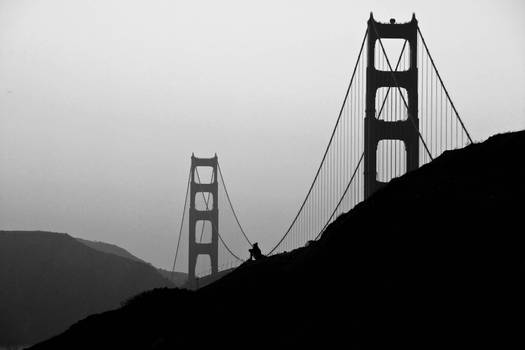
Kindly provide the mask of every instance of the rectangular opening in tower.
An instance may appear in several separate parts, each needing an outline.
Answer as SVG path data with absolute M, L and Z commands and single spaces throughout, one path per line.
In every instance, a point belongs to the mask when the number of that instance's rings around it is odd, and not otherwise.
M 194 180 L 196 183 L 203 184 L 209 184 L 214 182 L 214 175 L 213 167 L 209 166 L 196 166 L 194 172 Z
M 195 209 L 199 210 L 200 211 L 212 210 L 213 209 L 215 204 L 214 201 L 213 194 L 210 192 L 196 192 L 195 195 Z
M 377 119 L 385 121 L 400 121 L 408 119 L 408 111 L 405 105 L 405 101 L 408 105 L 408 94 L 406 89 L 394 87 L 382 87 L 377 89 L 375 102 L 376 116 Z
M 407 71 L 410 67 L 410 44 L 404 39 L 399 39 L 381 38 L 381 42 L 379 40 L 376 40 L 374 52 L 374 65 L 377 70 L 386 71 L 390 71 L 389 62 L 393 71 Z M 382 42 L 384 49 L 384 53 L 381 45 Z M 388 57 L 388 62 L 386 58 L 386 57 Z
M 407 165 L 406 148 L 404 142 L 399 140 L 381 140 L 378 144 L 377 150 L 376 167 L 377 175 L 376 179 L 381 182 L 388 182 L 392 179 L 400 176 L 406 173 Z
M 199 220 L 194 224 L 196 225 L 195 230 L 195 239 L 196 243 L 200 243 L 207 244 L 212 242 L 212 222 L 208 220 Z
M 211 259 L 209 255 L 205 254 L 199 254 L 197 257 L 196 261 L 195 270 L 195 274 L 197 277 L 201 277 L 206 276 L 211 274 Z

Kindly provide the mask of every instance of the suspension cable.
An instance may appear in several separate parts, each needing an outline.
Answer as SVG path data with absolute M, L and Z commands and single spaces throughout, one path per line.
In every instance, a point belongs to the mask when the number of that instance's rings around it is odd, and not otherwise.
M 402 58 L 407 44 L 408 40 L 405 40 L 400 54 L 396 65 L 396 69 L 395 71 L 397 72 Z M 382 112 L 387 101 L 387 98 L 389 94 L 392 87 L 388 87 L 388 88 L 379 112 L 377 118 L 378 120 Z
M 440 82 L 443 89 L 460 123 L 468 138 L 471 144 L 473 141 L 460 116 L 456 109 L 454 104 L 447 90 L 436 66 L 433 59 L 432 55 L 431 55 L 425 40 L 423 36 L 419 27 L 420 26 L 417 26 L 417 30 L 422 40 L 422 42 L 429 57 L 432 65 Z
M 355 75 L 365 44 L 368 33 L 368 28 L 364 34 L 358 57 L 353 71 L 352 76 L 345 95 L 340 111 L 333 130 L 328 144 L 326 148 L 320 164 L 315 175 L 311 185 L 303 202 L 299 209 L 299 210 L 289 227 L 283 236 L 278 242 L 270 251 L 267 255 L 271 255 L 275 251 L 288 235 L 297 220 L 303 209 L 307 201 L 318 178 L 320 172 L 324 163 L 332 142 L 343 112 Z
M 180 224 L 179 234 L 177 242 L 176 250 L 173 264 L 171 274 L 171 278 L 173 282 L 174 278 L 174 272 L 178 255 L 179 247 L 182 234 L 183 227 L 184 221 L 187 205 L 191 178 L 191 168 L 190 171 L 188 175 L 188 178 L 186 192 L 183 209 L 182 216 Z
M 348 183 L 335 208 L 332 213 L 323 227 L 317 235 L 314 240 L 317 240 L 325 230 L 328 225 L 339 208 L 350 187 L 354 180 L 361 163 L 364 157 L 364 151 L 360 158 L 351 178 Z M 383 101 L 377 117 L 379 119 L 383 111 L 391 89 L 389 86 L 388 89 L 383 99 Z M 396 71 L 397 71 L 401 62 L 408 41 L 406 39 L 405 41 L 397 61 L 396 67 Z
M 363 152 L 355 169 L 352 176 L 345 189 L 337 205 L 333 211 L 331 215 L 327 221 L 324 226 L 315 238 L 316 241 L 321 235 L 329 224 L 331 220 L 335 214 L 344 198 L 354 179 L 361 164 L 364 157 L 364 152 Z
M 432 161 L 434 160 L 427 146 L 427 145 L 420 132 L 419 129 L 412 118 L 413 117 L 410 112 L 408 105 L 403 95 L 400 87 L 398 83 L 391 65 L 387 55 L 381 39 L 378 34 L 377 29 L 374 22 L 371 22 L 379 42 L 382 50 L 387 62 L 393 80 L 396 86 L 405 106 L 407 110 L 408 119 L 410 120 L 413 126 L 417 132 L 428 154 Z
M 235 210 L 233 206 L 228 192 L 226 187 L 221 168 L 219 163 L 217 163 L 219 172 L 219 174 L 227 199 L 233 214 L 236 221 L 242 234 L 250 246 L 254 246 L 253 245 L 247 236 L 241 225 Z
M 240 261 L 245 261 L 239 257 L 234 253 L 232 251 L 229 247 L 225 242 L 220 234 L 221 233 L 218 233 L 218 237 L 228 252 L 235 258 Z M 204 193 L 205 192 L 201 192 L 203 198 L 205 202 L 206 209 L 209 210 L 209 204 L 206 200 Z M 195 168 L 195 171 L 200 184 L 200 176 L 198 170 L 198 168 Z
M 233 252 L 228 246 L 225 242 L 220 234 L 218 234 L 218 237 L 228 252 L 235 258 L 239 261 L 244 262 L 242 261 L 246 261 L 245 260 L 241 258 L 234 253 Z
M 207 211 L 209 208 L 209 202 L 211 194 L 209 192 L 207 198 L 204 197 L 204 193 L 203 196 L 203 197 Z M 205 228 L 205 225 L 203 221 L 199 242 L 200 243 L 202 243 L 203 236 Z M 197 176 L 199 183 L 201 183 L 201 180 L 197 168 L 196 170 Z M 212 174 L 210 176 L 210 184 L 213 180 L 213 171 Z

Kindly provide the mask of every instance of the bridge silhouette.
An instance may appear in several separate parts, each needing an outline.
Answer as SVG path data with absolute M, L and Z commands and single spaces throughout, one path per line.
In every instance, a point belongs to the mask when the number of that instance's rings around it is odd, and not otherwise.
M 376 22 L 371 13 L 347 89 L 329 141 L 311 184 L 300 207 L 281 237 L 266 254 L 271 255 L 293 250 L 319 238 L 325 230 L 339 215 L 348 211 L 393 179 L 432 161 L 445 151 L 464 147 L 473 142 L 447 90 L 414 15 L 408 23 L 397 23 L 393 18 L 387 23 Z M 243 228 L 232 204 L 217 157 L 209 158 L 197 158 L 192 155 L 184 206 L 172 271 L 184 260 L 188 262 L 188 286 L 199 287 L 199 280 L 210 281 L 226 273 L 243 262 L 252 243 Z M 222 237 L 220 228 L 229 221 L 230 238 Z M 198 170 L 204 167 L 209 168 L 209 181 L 205 182 Z M 209 256 L 209 262 L 199 262 L 200 256 Z M 188 248 L 188 255 L 183 257 L 185 244 Z

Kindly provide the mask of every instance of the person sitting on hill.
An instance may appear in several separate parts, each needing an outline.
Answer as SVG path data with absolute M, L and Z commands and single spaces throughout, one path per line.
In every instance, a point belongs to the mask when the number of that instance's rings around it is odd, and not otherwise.
M 257 242 L 255 242 L 252 247 L 250 250 L 249 248 L 250 256 L 249 260 L 251 261 L 253 259 L 258 260 L 264 257 L 259 247 Z

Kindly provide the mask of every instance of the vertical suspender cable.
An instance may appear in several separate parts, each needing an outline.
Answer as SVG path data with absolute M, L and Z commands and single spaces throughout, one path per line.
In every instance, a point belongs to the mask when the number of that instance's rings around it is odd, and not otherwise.
M 368 30 L 366 30 L 363 38 L 360 50 L 350 83 L 346 92 L 340 112 L 336 122 L 335 126 L 324 154 L 319 167 L 317 171 L 313 181 L 301 206 L 300 207 L 298 212 L 287 230 L 283 236 L 271 250 L 268 254 L 271 254 L 275 251 L 288 235 L 291 230 L 295 224 L 305 205 L 316 182 L 329 150 L 333 140 L 335 132 L 339 123 L 342 114 L 342 110 L 347 100 L 349 92 L 353 82 L 355 74 L 357 70 L 365 44 L 368 32 Z
M 417 29 L 422 41 L 428 56 L 429 57 L 433 67 L 439 80 L 446 95 L 451 105 L 451 106 L 455 113 L 460 123 L 470 142 L 471 143 L 473 143 L 472 139 L 462 120 L 457 111 L 443 82 L 432 57 L 429 51 L 428 47 L 419 27 L 418 25 Z
M 408 119 L 412 121 L 413 125 L 421 140 L 427 152 L 430 156 L 430 151 L 429 151 L 425 141 L 424 141 L 419 130 L 412 119 L 410 115 L 410 112 L 408 108 L 408 105 L 402 93 L 394 73 L 392 69 L 392 67 L 388 59 L 388 57 L 386 57 L 386 60 L 390 71 L 392 75 L 392 78 L 394 81 L 405 106 L 407 110 L 407 113 Z M 386 56 L 385 49 L 382 42 L 381 38 L 377 38 L 380 44 L 382 50 L 385 55 Z M 377 28 L 376 28 L 374 23 L 372 22 L 375 31 L 377 36 Z
M 182 232 L 184 221 L 187 205 L 188 196 L 189 192 L 191 177 L 191 167 L 189 172 L 188 177 L 186 192 L 184 204 L 183 211 L 180 224 L 179 235 L 177 243 L 175 255 L 171 273 L 171 278 L 173 282 L 174 279 L 174 272 L 178 255 L 179 248 Z
M 221 182 L 225 191 L 226 196 L 231 209 L 238 226 L 241 231 L 242 234 L 250 246 L 254 246 L 253 245 L 250 240 L 247 236 L 240 222 L 232 204 L 231 199 L 227 190 L 220 165 L 217 161 L 217 165 Z

